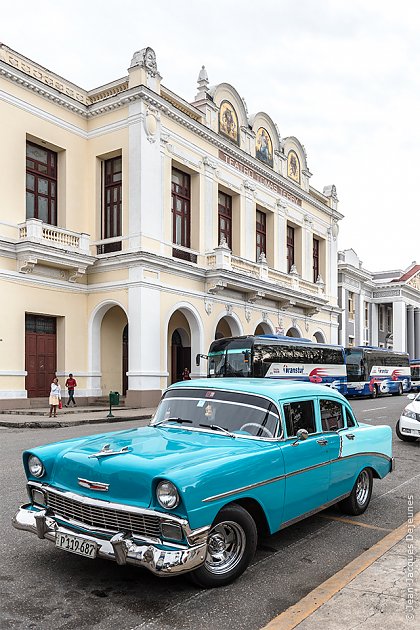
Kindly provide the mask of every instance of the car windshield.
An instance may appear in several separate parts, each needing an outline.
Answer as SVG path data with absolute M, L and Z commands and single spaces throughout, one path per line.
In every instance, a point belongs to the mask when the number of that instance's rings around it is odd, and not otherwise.
M 279 435 L 280 422 L 277 407 L 271 401 L 259 396 L 248 394 L 207 389 L 180 388 L 166 391 L 151 422 L 151 426 L 170 423 L 183 429 L 196 428 L 218 432 L 222 434 L 232 433 L 230 434 L 267 438 L 273 438 Z

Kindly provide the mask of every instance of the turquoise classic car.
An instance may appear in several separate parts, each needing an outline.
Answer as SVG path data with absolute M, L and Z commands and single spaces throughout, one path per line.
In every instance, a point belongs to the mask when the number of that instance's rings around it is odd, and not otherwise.
M 28 482 L 29 502 L 19 509 L 12 523 L 16 528 L 32 532 L 54 543 L 58 548 L 90 558 L 99 557 L 145 567 L 160 577 L 188 572 L 196 584 L 206 588 L 225 585 L 239 576 L 252 560 L 259 536 L 270 534 L 336 503 L 347 513 L 357 515 L 365 511 L 371 499 L 373 478 L 382 478 L 393 469 L 391 427 L 358 423 L 349 404 L 341 394 L 325 386 L 263 379 L 194 379 L 175 384 L 166 391 L 149 426 L 64 441 L 32 449 L 22 455 Z

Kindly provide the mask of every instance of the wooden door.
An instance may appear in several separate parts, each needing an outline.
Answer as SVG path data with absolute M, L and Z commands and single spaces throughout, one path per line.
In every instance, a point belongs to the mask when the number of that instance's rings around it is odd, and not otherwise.
M 28 315 L 26 319 L 25 360 L 25 368 L 27 372 L 26 381 L 26 388 L 29 398 L 38 397 L 48 397 L 51 383 L 56 374 L 56 325 L 55 318 L 50 318 L 39 316 L 34 316 Z

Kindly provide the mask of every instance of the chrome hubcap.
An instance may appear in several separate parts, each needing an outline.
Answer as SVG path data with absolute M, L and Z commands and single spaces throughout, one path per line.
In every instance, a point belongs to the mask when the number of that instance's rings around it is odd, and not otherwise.
M 356 493 L 356 497 L 357 503 L 362 507 L 366 501 L 368 497 L 369 491 L 369 477 L 368 472 L 364 470 L 360 474 L 357 481 Z
M 222 574 L 228 572 L 237 566 L 243 556 L 246 543 L 246 538 L 245 533 L 241 526 L 237 523 L 229 521 L 225 521 L 216 525 L 210 532 L 208 541 L 207 554 L 205 564 L 206 568 L 213 574 Z

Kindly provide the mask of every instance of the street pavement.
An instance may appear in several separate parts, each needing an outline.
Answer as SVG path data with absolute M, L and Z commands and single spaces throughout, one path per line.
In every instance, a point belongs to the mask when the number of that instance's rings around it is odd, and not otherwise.
M 397 626 L 401 630 L 410 630 L 419 627 L 420 610 L 419 603 L 419 574 L 415 559 L 420 551 L 420 512 L 415 513 L 419 503 L 414 479 L 420 475 L 413 471 L 414 477 L 405 482 L 401 479 L 381 496 L 389 495 L 401 487 L 400 493 L 404 493 L 403 487 L 410 481 L 411 488 L 403 498 L 407 499 L 406 516 L 401 525 L 389 528 L 390 522 L 365 519 L 365 515 L 351 519 L 355 530 L 359 529 L 372 535 L 383 529 L 383 537 L 372 544 L 362 547 L 363 551 L 306 594 L 287 607 L 277 616 L 272 615 L 262 623 L 256 623 L 257 619 L 237 619 L 237 627 L 271 630 L 306 630 L 354 628 L 392 630 Z M 56 427 L 70 427 L 85 424 L 109 423 L 111 431 L 115 422 L 134 421 L 145 426 L 155 409 L 138 409 L 116 408 L 112 410 L 114 418 L 108 418 L 109 409 L 102 407 L 77 407 L 60 410 L 56 419 L 49 417 L 49 409 L 8 411 L 0 413 L 0 425 L 10 430 L 46 428 L 46 434 Z M 375 412 L 372 424 L 384 423 L 384 413 L 389 423 L 390 405 L 401 407 L 408 401 L 389 399 L 377 401 L 359 401 L 354 405 L 360 410 L 356 414 L 359 420 L 365 420 L 368 409 Z M 397 453 L 414 461 L 418 460 L 420 442 L 408 445 L 396 440 Z M 132 623 L 128 626 L 135 630 L 142 628 L 168 628 L 161 616 L 152 616 L 137 625 Z M 350 525 L 350 519 L 330 511 L 317 516 L 341 527 Z M 220 628 L 220 621 L 214 626 L 203 618 L 197 620 L 196 630 Z M 172 627 L 190 627 L 184 618 L 183 623 L 175 623 Z M 374 515 L 376 506 L 372 507 L 369 515 Z M 9 621 L 6 627 L 18 627 Z M 259 558 L 254 566 L 258 566 L 263 560 Z M 198 592 L 193 598 L 196 602 L 200 596 Z M 411 506 L 410 495 L 415 495 Z M 216 590 L 222 595 L 221 589 Z

